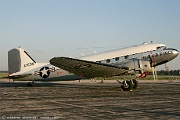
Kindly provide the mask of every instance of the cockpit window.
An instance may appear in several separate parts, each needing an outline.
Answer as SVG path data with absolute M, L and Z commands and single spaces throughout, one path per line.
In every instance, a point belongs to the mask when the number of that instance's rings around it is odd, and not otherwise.
M 178 51 L 176 49 L 172 48 L 166 48 L 166 50 L 173 50 Z

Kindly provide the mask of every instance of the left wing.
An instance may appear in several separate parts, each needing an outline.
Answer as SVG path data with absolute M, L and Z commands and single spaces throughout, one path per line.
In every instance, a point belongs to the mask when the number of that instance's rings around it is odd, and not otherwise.
M 58 67 L 63 69 L 67 71 L 75 74 L 81 76 L 89 78 L 98 77 L 105 77 L 119 75 L 127 73 L 128 68 L 126 67 L 121 68 L 117 66 L 106 64 L 99 63 L 83 60 L 71 58 L 65 57 L 55 57 L 50 60 L 50 64 L 51 64 Z

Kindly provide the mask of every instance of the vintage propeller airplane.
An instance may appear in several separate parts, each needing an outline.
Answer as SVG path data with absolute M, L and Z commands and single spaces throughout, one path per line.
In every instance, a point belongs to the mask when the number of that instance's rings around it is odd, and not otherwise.
M 178 50 L 172 48 L 168 48 L 163 44 L 156 44 L 150 43 L 152 44 L 143 43 L 145 44 L 137 45 L 121 49 L 114 50 L 101 53 L 98 53 L 90 55 L 77 58 L 59 57 L 55 57 L 50 59 L 49 63 L 38 63 L 25 51 L 21 48 L 17 48 L 13 49 L 8 52 L 8 66 L 9 74 L 8 78 L 10 78 L 16 81 L 30 81 L 27 86 L 31 86 L 36 81 L 53 81 L 76 80 L 83 79 L 85 78 L 104 77 L 124 75 L 135 74 L 136 78 L 141 77 L 146 77 L 150 71 L 156 73 L 154 68 L 159 65 L 164 64 L 172 60 L 178 56 L 179 52 Z M 122 90 L 132 90 L 137 88 L 138 84 L 136 79 L 131 80 L 124 80 L 121 84 Z

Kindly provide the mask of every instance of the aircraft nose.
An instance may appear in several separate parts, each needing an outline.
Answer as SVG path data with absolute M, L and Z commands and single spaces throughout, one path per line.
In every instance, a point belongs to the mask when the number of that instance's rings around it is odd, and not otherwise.
M 179 55 L 179 51 L 175 49 L 175 50 L 172 51 L 173 55 L 178 56 Z

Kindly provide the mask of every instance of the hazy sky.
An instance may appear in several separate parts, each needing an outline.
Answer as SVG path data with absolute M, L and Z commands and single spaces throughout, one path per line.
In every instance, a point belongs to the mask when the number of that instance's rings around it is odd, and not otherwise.
M 180 50 L 180 0 L 0 0 L 0 70 L 7 70 L 8 66 L 7 52 L 11 49 L 21 46 L 23 48 L 38 62 L 48 62 L 53 56 L 61 56 L 78 57 L 83 53 L 84 55 L 91 54 L 95 51 L 100 52 L 134 45 L 152 41 L 155 43 L 162 43 L 170 47 Z M 180 57 L 179 57 L 167 64 L 170 69 L 180 69 Z M 162 66 L 160 68 L 165 69 Z

